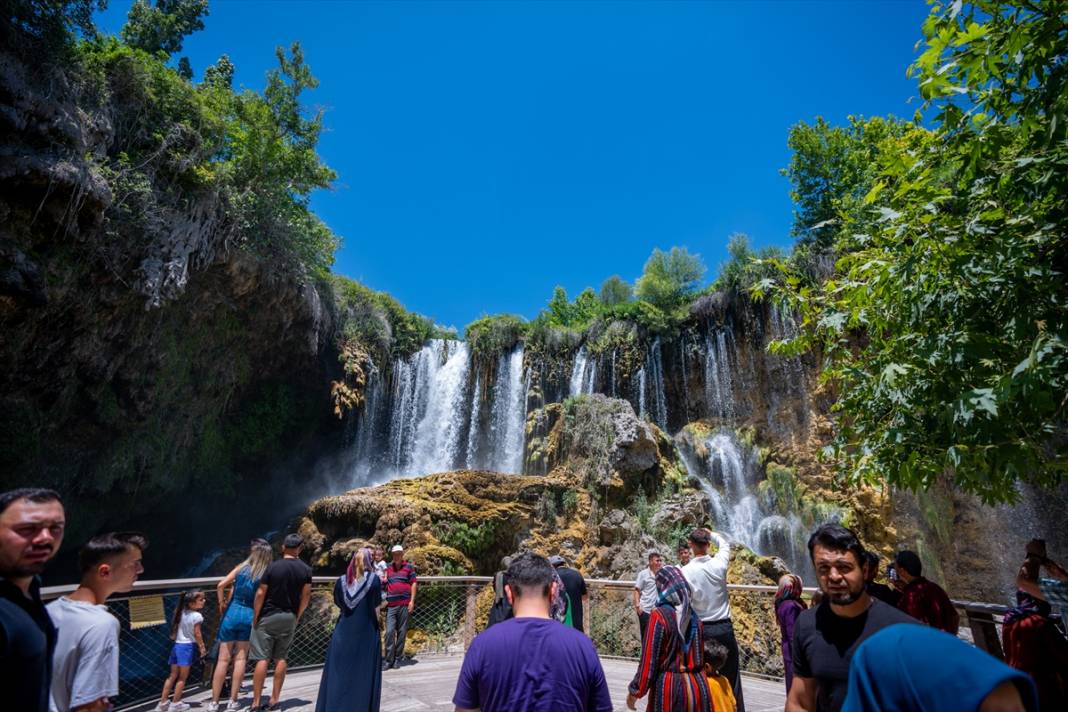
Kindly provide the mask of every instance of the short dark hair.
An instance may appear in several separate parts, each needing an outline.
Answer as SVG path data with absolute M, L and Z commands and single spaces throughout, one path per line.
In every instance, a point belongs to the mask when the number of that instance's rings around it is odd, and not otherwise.
M 62 504 L 62 500 L 59 494 L 53 490 L 42 488 L 19 488 L 1 493 L 0 494 L 0 513 L 6 510 L 11 504 L 20 499 L 26 499 L 34 503 L 42 503 L 56 501 Z
M 692 543 L 700 545 L 707 545 L 711 543 L 711 534 L 707 529 L 701 528 L 696 528 L 689 534 L 688 539 Z
M 876 570 L 878 569 L 879 559 L 878 555 L 868 549 L 866 552 L 866 561 L 868 566 Z
M 554 576 L 554 568 L 545 557 L 529 552 L 525 552 L 513 558 L 506 572 L 506 580 L 516 598 L 531 594 L 547 598 L 549 597 Z
M 296 549 L 304 546 L 304 539 L 299 533 L 291 533 L 286 535 L 283 541 L 283 547 L 287 549 Z
M 83 575 L 108 559 L 124 554 L 131 545 L 142 551 L 148 548 L 148 540 L 143 534 L 136 532 L 109 532 L 92 538 L 83 546 L 79 553 L 79 569 Z
M 663 558 L 659 552 L 655 550 L 650 550 L 647 555 L 647 561 L 651 561 L 655 557 Z
M 676 548 L 676 552 L 681 550 L 690 548 L 689 542 L 686 540 L 680 540 Z
M 908 550 L 904 550 L 897 553 L 895 560 L 896 566 L 903 569 L 910 575 L 914 577 L 918 577 L 922 575 L 922 564 L 920 558 L 915 552 Z
M 828 549 L 853 552 L 859 565 L 866 565 L 867 559 L 867 553 L 854 531 L 837 523 L 826 523 L 817 528 L 810 537 L 808 543 L 810 557 L 814 562 L 814 549 L 817 544 Z
M 703 646 L 704 662 L 709 665 L 713 670 L 718 671 L 726 662 L 728 655 L 728 651 L 725 645 L 717 640 L 713 639 L 705 639 Z

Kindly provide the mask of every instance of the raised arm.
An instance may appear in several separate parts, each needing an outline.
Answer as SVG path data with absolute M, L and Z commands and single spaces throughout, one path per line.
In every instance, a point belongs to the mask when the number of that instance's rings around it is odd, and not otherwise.
M 729 565 L 730 553 L 730 545 L 727 539 L 717 532 L 712 531 L 711 534 L 717 545 L 718 548 L 713 560 L 725 566 Z

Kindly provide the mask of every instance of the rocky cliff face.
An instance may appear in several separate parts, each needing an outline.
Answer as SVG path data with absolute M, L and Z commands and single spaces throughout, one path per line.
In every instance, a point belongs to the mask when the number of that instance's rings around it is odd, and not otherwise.
M 0 127 L 4 159 L 0 164 L 0 455 L 0 489 L 31 484 L 58 488 L 71 504 L 69 542 L 103 528 L 150 520 L 170 498 L 203 502 L 209 511 L 220 513 L 225 497 L 272 463 L 331 429 L 329 383 L 338 370 L 332 337 L 335 328 L 330 290 L 297 272 L 283 270 L 244 251 L 229 248 L 211 199 L 189 191 L 181 204 L 165 188 L 167 169 L 159 167 L 155 183 L 131 188 L 106 167 L 129 139 L 117 104 L 89 105 L 78 79 L 57 69 L 31 68 L 10 55 L 0 54 Z M 130 219 L 131 203 L 146 193 L 159 197 L 151 218 Z

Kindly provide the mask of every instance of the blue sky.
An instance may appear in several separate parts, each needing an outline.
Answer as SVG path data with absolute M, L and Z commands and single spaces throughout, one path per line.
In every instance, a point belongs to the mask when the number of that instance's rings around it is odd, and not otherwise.
M 187 39 L 184 49 L 198 75 L 225 52 L 236 65 L 235 83 L 260 91 L 277 47 L 299 40 L 320 86 L 306 100 L 327 110 L 320 154 L 340 174 L 335 190 L 316 194 L 313 208 L 344 239 L 334 270 L 395 296 L 410 309 L 457 328 L 488 312 L 535 316 L 559 283 L 571 296 L 615 273 L 633 281 L 654 247 L 684 246 L 703 257 L 713 279 L 731 233 L 747 232 L 755 246 L 789 246 L 792 217 L 787 180 L 778 173 L 790 161 L 786 141 L 790 125 L 820 115 L 837 124 L 851 114 L 912 116 L 918 106 L 915 83 L 904 76 L 929 7 L 921 0 L 886 2 L 619 3 L 611 2 L 243 2 L 213 0 L 205 30 Z M 97 22 L 105 31 L 118 32 L 131 2 L 113 0 Z

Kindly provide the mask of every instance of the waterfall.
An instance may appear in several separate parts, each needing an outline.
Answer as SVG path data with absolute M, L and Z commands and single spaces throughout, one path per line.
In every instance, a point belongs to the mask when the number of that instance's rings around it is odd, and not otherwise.
M 470 361 L 467 344 L 462 342 L 451 342 L 453 352 L 449 353 L 444 341 L 436 340 L 431 344 L 440 345 L 447 359 L 428 380 L 424 412 L 416 428 L 411 457 L 412 471 L 425 474 L 450 470 L 456 466 L 460 449 L 459 440 L 467 419 L 467 412 L 465 399 Z
M 706 337 L 705 384 L 707 406 L 709 415 L 724 418 L 732 418 L 736 413 L 732 371 L 733 367 L 734 339 L 730 329 L 710 330 Z
M 667 430 L 667 410 L 663 371 L 661 342 L 658 336 L 654 341 L 649 350 L 649 360 L 652 367 L 654 407 L 654 419 L 661 429 Z
M 518 474 L 523 471 L 525 411 L 528 382 L 523 379 L 523 365 L 524 349 L 520 345 L 509 354 L 500 356 L 494 387 L 489 436 L 491 457 L 488 467 L 496 471 Z
M 585 346 L 581 346 L 576 353 L 569 382 L 569 395 L 572 396 L 593 393 L 596 375 L 596 359 L 589 359 Z
M 720 431 L 705 438 L 698 446 L 696 453 L 683 442 L 679 442 L 683 462 L 690 475 L 697 478 L 709 499 L 711 514 L 716 528 L 759 554 L 780 556 L 795 573 L 811 574 L 806 545 L 806 534 L 799 517 L 792 512 L 787 516 L 766 511 L 756 491 L 759 483 L 758 454 L 754 448 L 743 448 L 732 432 Z

